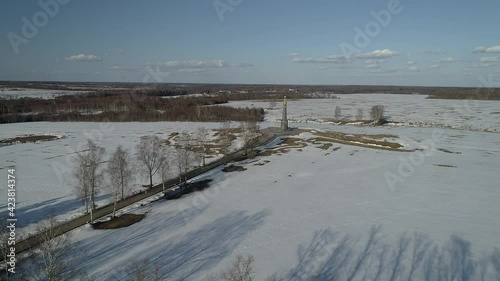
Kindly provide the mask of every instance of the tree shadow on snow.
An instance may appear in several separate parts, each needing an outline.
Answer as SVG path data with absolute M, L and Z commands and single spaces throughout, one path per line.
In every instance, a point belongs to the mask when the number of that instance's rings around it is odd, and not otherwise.
M 70 199 L 64 200 L 64 199 L 72 196 L 63 196 L 65 197 L 54 198 L 25 206 L 19 207 L 16 211 L 16 216 L 20 218 L 17 223 L 17 227 L 24 227 L 30 224 L 38 223 L 46 219 L 48 215 L 52 213 L 56 215 L 71 213 L 77 210 L 82 209 L 78 214 L 79 215 L 83 214 L 84 209 L 82 201 L 78 199 Z M 101 205 L 106 204 L 106 199 L 110 198 L 111 196 L 107 194 L 104 195 L 96 196 L 96 201 Z M 0 217 L 7 217 L 7 211 L 3 212 L 0 212 Z
M 248 214 L 242 211 L 233 212 L 205 224 L 194 230 L 178 236 L 168 236 L 169 231 L 179 227 L 190 221 L 204 211 L 200 211 L 195 211 L 187 218 L 183 211 L 176 212 L 170 216 L 156 216 L 148 218 L 128 228 L 124 231 L 108 231 L 114 239 L 104 239 L 100 236 L 78 242 L 78 247 L 87 253 L 81 259 L 79 266 L 85 266 L 89 271 L 106 261 L 107 270 L 103 267 L 95 278 L 103 279 L 124 280 L 130 272 L 130 265 L 135 261 L 147 261 L 147 267 L 150 268 L 164 279 L 175 277 L 175 280 L 193 280 L 199 274 L 214 267 L 227 256 L 244 240 L 247 235 L 264 223 L 266 217 L 271 214 L 267 209 L 254 214 Z M 155 224 L 144 225 L 144 221 L 148 219 L 155 219 Z M 134 255 L 134 259 L 129 258 Z M 113 267 L 113 271 L 108 270 Z
M 443 280 L 472 281 L 500 280 L 500 250 L 496 249 L 492 255 L 476 258 L 471 251 L 471 243 L 458 236 L 453 235 L 447 243 L 439 248 L 428 236 L 418 233 L 411 235 L 404 233 L 392 244 L 384 243 L 380 227 L 372 227 L 364 241 L 354 238 L 349 235 L 342 236 L 328 229 L 317 232 L 309 244 L 299 246 L 297 253 L 299 260 L 298 264 L 287 274 L 286 280 L 303 280 L 336 281 L 369 280 L 374 281 L 381 280 L 396 281 L 403 280 L 407 281 L 418 280 L 434 281 Z

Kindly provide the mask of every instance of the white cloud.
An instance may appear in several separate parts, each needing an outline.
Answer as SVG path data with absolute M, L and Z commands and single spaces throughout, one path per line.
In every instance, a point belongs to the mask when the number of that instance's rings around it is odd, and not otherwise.
M 453 63 L 457 62 L 457 59 L 450 57 L 446 58 L 444 58 L 439 60 L 439 62 L 444 63 Z
M 233 63 L 229 64 L 229 66 L 234 67 L 250 67 L 254 66 L 253 64 L 249 63 L 248 63 L 242 62 L 244 63 Z
M 295 58 L 294 57 L 293 62 L 300 63 L 324 63 L 343 64 L 348 62 L 348 61 L 345 56 L 337 55 L 332 55 L 327 57 L 319 58 Z
M 227 66 L 227 64 L 222 60 L 211 60 L 207 61 L 195 60 L 192 60 L 188 61 L 168 61 L 163 63 L 164 66 L 171 68 L 219 68 Z
M 440 49 L 436 49 L 434 50 L 430 50 L 424 51 L 421 53 L 428 54 L 444 54 L 448 52 L 445 50 Z
M 220 68 L 229 67 L 250 67 L 254 66 L 253 64 L 244 62 L 228 63 L 223 60 L 191 60 L 187 61 L 168 61 L 160 64 L 162 67 L 179 69 L 180 72 L 201 72 L 201 70 Z M 188 69 L 192 69 L 191 71 Z
M 378 64 L 370 64 L 366 65 L 366 68 L 372 69 L 376 69 L 380 68 L 380 65 Z
M 296 57 L 300 55 L 297 53 L 291 53 L 287 55 L 291 57 Z
M 440 65 L 438 64 L 434 64 L 429 66 L 432 68 L 436 68 L 434 69 L 440 68 Z
M 396 68 L 392 68 L 390 69 L 378 69 L 371 71 L 371 73 L 380 74 L 389 74 L 397 72 L 400 69 Z
M 410 66 L 408 69 L 409 71 L 418 72 L 420 71 L 419 67 L 417 66 Z
M 415 61 L 411 61 L 411 60 L 407 62 L 407 65 L 414 65 L 417 63 Z
M 79 55 L 75 55 L 68 57 L 63 58 L 67 61 L 100 61 L 103 59 L 100 57 L 95 55 L 89 54 L 77 54 Z
M 499 59 L 499 57 L 482 57 L 481 59 L 480 57 L 480 62 L 483 63 L 490 63 L 497 62 Z
M 495 64 L 489 63 L 482 63 L 476 64 L 477 63 L 470 65 L 469 68 L 487 68 L 492 66 Z
M 386 62 L 386 60 L 384 59 L 369 59 L 364 62 L 367 64 L 381 64 Z
M 400 54 L 399 52 L 388 49 L 385 49 L 381 50 L 376 50 L 371 52 L 359 54 L 354 56 L 355 58 L 368 59 L 378 59 L 389 58 L 394 56 L 398 56 Z
M 473 52 L 478 53 L 500 53 L 500 45 L 496 45 L 498 46 L 486 47 L 478 47 L 473 50 Z

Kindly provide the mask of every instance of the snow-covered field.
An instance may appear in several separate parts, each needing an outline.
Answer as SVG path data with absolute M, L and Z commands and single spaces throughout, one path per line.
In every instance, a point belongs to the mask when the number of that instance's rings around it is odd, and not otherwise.
M 363 109 L 364 119 L 369 119 L 369 113 L 372 106 L 380 104 L 385 106 L 386 115 L 390 121 L 399 122 L 398 126 L 440 127 L 479 131 L 500 132 L 500 101 L 447 100 L 437 99 L 427 99 L 425 95 L 367 94 L 339 94 L 340 99 L 324 99 L 288 100 L 288 115 L 290 121 L 298 123 L 330 123 L 334 117 L 335 106 L 340 106 L 343 119 L 355 120 L 358 109 Z M 265 108 L 268 112 L 266 120 L 277 123 L 281 120 L 281 103 L 278 102 L 275 108 L 270 108 L 270 101 L 236 101 L 229 104 L 233 106 L 240 107 L 252 106 Z
M 474 102 L 464 105 L 463 101 L 425 99 L 421 96 L 393 95 L 341 95 L 341 99 L 289 101 L 289 114 L 293 127 L 358 134 L 385 134 L 397 136 L 395 140 L 414 152 L 388 151 L 336 143 L 325 151 L 312 143 L 307 146 L 241 163 L 247 170 L 242 172 L 224 173 L 218 169 L 200 178 L 214 179 L 210 188 L 174 201 L 160 201 L 131 207 L 123 212 L 147 213 L 145 220 L 124 229 L 97 231 L 86 226 L 72 232 L 75 242 L 73 254 L 79 251 L 76 262 L 97 280 L 123 280 L 133 261 L 147 259 L 150 267 L 160 266 L 162 275 L 200 281 L 207 274 L 225 269 L 237 254 L 249 254 L 255 257 L 256 281 L 276 272 L 284 276 L 286 280 L 305 280 L 306 276 L 319 272 L 326 279 L 334 276 L 327 270 L 336 269 L 335 280 L 362 280 L 367 267 L 371 275 L 365 280 L 372 280 L 380 260 L 387 260 L 383 270 L 390 270 L 397 263 L 398 241 L 409 247 L 394 280 L 407 280 L 412 265 L 411 256 L 416 240 L 398 240 L 404 231 L 412 238 L 414 232 L 426 235 L 425 241 L 444 248 L 443 252 L 476 260 L 476 275 L 485 264 L 491 272 L 494 264 L 487 262 L 494 248 L 500 246 L 500 173 L 500 134 L 483 131 L 500 131 L 500 102 Z M 18 183 L 18 225 L 23 228 L 41 220 L 52 208 L 61 220 L 76 215 L 84 208 L 72 193 L 72 155 L 84 148 L 88 137 L 97 139 L 109 155 L 120 144 L 133 152 L 141 136 L 157 135 L 166 140 L 172 132 L 193 131 L 201 125 L 209 129 L 219 128 L 221 124 L 167 122 L 149 123 L 39 123 L 0 124 L 0 140 L 30 134 L 50 134 L 64 137 L 45 142 L 0 146 L 0 173 L 6 173 L 7 167 L 15 164 Z M 403 126 L 388 125 L 381 127 L 337 126 L 330 123 L 336 105 L 341 106 L 343 117 L 354 116 L 358 108 L 363 108 L 366 118 L 371 105 L 384 104 L 390 120 L 408 123 Z M 269 112 L 261 127 L 275 126 L 281 117 L 280 103 Z M 427 263 L 440 265 L 446 258 L 429 248 Z M 246 101 L 232 103 L 236 106 L 256 106 L 268 108 L 269 102 Z M 422 261 L 413 280 L 438 280 L 424 278 L 425 266 Z M 0 217 L 6 216 L 6 196 L 0 196 Z M 378 244 L 368 239 L 370 231 L 376 234 Z M 390 280 L 390 273 L 384 271 L 379 280 Z M 299 136 L 305 141 L 313 136 L 310 131 Z M 135 185 L 145 184 L 146 180 L 136 178 Z M 99 197 L 100 204 L 108 201 L 107 195 Z M 368 240 L 371 251 L 364 252 Z M 7 193 L 2 185 L 0 193 Z M 467 255 L 469 242 L 471 254 Z
M 60 95 L 65 95 L 85 93 L 89 91 L 78 91 L 56 90 L 33 89 L 23 88 L 0 88 L 0 98 L 10 99 L 29 98 L 33 98 L 52 99 Z
M 75 250 L 84 253 L 76 262 L 100 280 L 124 280 L 132 261 L 146 259 L 152 268 L 161 267 L 161 275 L 186 280 L 200 280 L 208 274 L 225 269 L 237 254 L 251 255 L 255 257 L 255 280 L 264 280 L 267 275 L 277 272 L 287 280 L 305 280 L 306 276 L 322 271 L 324 280 L 332 274 L 328 272 L 346 258 L 346 262 L 336 271 L 338 280 L 347 280 L 351 272 L 358 272 L 352 280 L 361 280 L 367 267 L 370 273 L 375 270 L 385 243 L 407 245 L 407 256 L 402 261 L 395 280 L 407 280 L 411 265 L 413 246 L 412 240 L 397 240 L 404 231 L 412 238 L 414 231 L 428 236 L 422 241 L 433 244 L 427 250 L 434 259 L 440 256 L 431 251 L 433 246 L 449 246 L 457 258 L 464 248 L 464 258 L 478 260 L 489 255 L 500 244 L 499 203 L 500 138 L 497 134 L 448 130 L 440 132 L 430 128 L 343 128 L 346 132 L 375 134 L 386 133 L 395 134 L 405 139 L 408 147 L 424 148 L 420 155 L 425 155 L 412 168 L 399 170 L 402 163 L 419 159 L 416 153 L 386 151 L 343 145 L 335 145 L 327 151 L 310 145 L 300 150 L 292 149 L 287 153 L 263 157 L 242 164 L 247 171 L 232 173 L 212 172 L 205 177 L 214 180 L 211 188 L 175 201 L 160 201 L 127 211 L 148 214 L 144 220 L 125 229 L 98 231 L 85 227 L 75 230 Z M 396 260 L 397 247 L 388 246 L 386 264 L 380 280 L 388 280 Z M 379 244 L 374 243 L 369 253 L 362 254 L 373 226 L 381 226 L 374 231 Z M 423 263 L 414 274 L 414 280 L 424 280 L 425 268 Z M 402 180 L 393 185 L 387 181 L 387 174 L 399 175 Z M 439 268 L 439 262 L 431 260 L 429 264 Z M 467 255 L 467 242 L 471 245 L 471 255 Z M 358 267 L 358 257 L 367 257 Z M 452 235 L 457 235 L 464 239 L 450 240 Z M 318 129 L 331 127 L 326 125 L 314 125 Z M 482 263 L 474 264 L 477 274 Z M 306 139 L 311 135 L 304 133 L 300 137 Z
M 61 220 L 80 214 L 83 209 L 82 203 L 77 199 L 73 192 L 74 182 L 72 171 L 76 154 L 86 148 L 88 138 L 95 140 L 100 146 L 105 148 L 107 154 L 104 159 L 108 158 L 118 145 L 121 145 L 131 153 L 135 155 L 135 147 L 142 136 L 157 135 L 166 141 L 171 133 L 184 131 L 191 132 L 202 126 L 208 129 L 215 129 L 221 126 L 216 123 L 192 123 L 170 122 L 146 123 L 107 123 L 37 122 L 35 123 L 27 123 L 5 124 L 0 125 L 0 140 L 31 134 L 50 134 L 59 136 L 63 138 L 51 141 L 0 146 L 0 157 L 2 161 L 0 165 L 0 173 L 6 173 L 8 167 L 15 166 L 17 175 L 17 214 L 21 219 L 18 223 L 18 227 L 24 227 L 37 222 L 44 218 L 52 211 L 57 215 L 65 215 L 57 218 Z M 108 190 L 103 190 L 97 201 L 97 205 L 109 203 Z M 135 191 L 148 182 L 136 174 L 133 182 Z M 5 217 L 7 210 L 6 196 L 1 196 L 0 207 L 0 215 Z M 2 185 L 0 189 L 1 193 L 6 194 L 6 186 Z M 160 180 L 155 179 L 156 184 Z

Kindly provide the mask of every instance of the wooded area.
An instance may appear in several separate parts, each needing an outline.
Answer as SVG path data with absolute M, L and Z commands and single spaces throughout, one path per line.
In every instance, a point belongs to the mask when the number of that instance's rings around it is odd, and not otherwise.
M 107 91 L 96 93 L 60 96 L 53 99 L 39 99 L 27 98 L 3 100 L 0 106 L 0 123 L 28 122 L 39 121 L 81 121 L 104 122 L 119 122 L 142 121 L 150 122 L 159 121 L 184 121 L 203 122 L 240 121 L 262 121 L 264 112 L 261 108 L 235 108 L 221 105 L 229 100 L 224 96 L 191 96 L 167 98 L 130 92 Z

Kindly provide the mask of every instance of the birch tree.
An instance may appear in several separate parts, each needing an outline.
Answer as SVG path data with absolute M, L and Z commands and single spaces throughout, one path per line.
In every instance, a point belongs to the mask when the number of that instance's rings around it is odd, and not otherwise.
M 385 110 L 383 105 L 374 105 L 371 110 L 370 115 L 375 124 L 379 125 L 383 123 L 384 121 L 384 112 Z
M 163 190 L 164 192 L 166 188 L 165 184 L 169 177 L 171 173 L 171 161 L 170 159 L 172 154 L 170 149 L 166 148 L 165 148 L 163 149 L 162 150 L 162 157 L 165 158 L 161 162 L 160 171 L 160 175 L 162 183 Z
M 133 172 L 130 166 L 130 158 L 128 152 L 124 150 L 122 146 L 118 146 L 114 153 L 112 155 L 108 163 L 108 167 L 107 171 L 110 176 L 110 188 L 114 203 L 113 213 L 113 217 L 115 217 L 116 209 L 116 204 L 120 199 L 124 200 L 129 190 L 129 184 L 132 177 Z
M 220 133 L 220 142 L 221 148 L 220 152 L 222 153 L 224 158 L 225 164 L 227 164 L 227 157 L 231 151 L 230 147 L 232 142 L 231 137 L 231 123 L 228 121 L 226 121 L 221 124 L 221 128 L 219 129 Z
M 77 152 L 76 164 L 74 170 L 74 175 L 77 179 L 76 190 L 77 196 L 85 202 L 86 213 L 89 213 L 89 208 L 94 211 L 95 207 L 95 197 L 98 193 L 103 179 L 103 170 L 100 165 L 103 164 L 103 158 L 105 151 L 105 149 L 99 146 L 91 140 L 88 140 L 86 152 Z
M 61 230 L 55 219 L 55 215 L 51 214 L 46 221 L 39 224 L 37 228 L 37 232 L 41 240 L 41 244 L 35 248 L 30 249 L 31 253 L 31 257 L 27 262 L 31 264 L 29 268 L 32 281 L 33 280 L 61 281 L 68 280 L 82 280 L 85 276 L 85 272 L 74 264 L 78 256 L 71 247 L 72 243 L 71 237 L 69 233 L 61 233 Z
M 153 178 L 159 171 L 162 164 L 166 159 L 162 157 L 162 144 L 160 138 L 156 136 L 147 136 L 142 138 L 140 142 L 137 146 L 137 159 L 142 165 L 141 169 L 144 173 L 149 179 L 149 188 L 151 189 L 153 186 Z
M 207 139 L 209 134 L 207 129 L 204 127 L 198 127 L 195 134 L 195 138 L 197 145 L 197 152 L 198 156 L 202 159 L 202 166 L 205 166 L 205 159 L 206 147 Z
M 257 138 L 259 131 L 259 127 L 256 121 L 244 121 L 240 123 L 240 126 L 241 134 L 243 141 L 243 148 L 245 149 L 245 153 L 247 153 L 248 149 L 251 145 L 255 138 Z
M 177 144 L 175 163 L 178 169 L 179 173 L 179 183 L 181 186 L 183 182 L 182 179 L 182 175 L 187 173 L 189 171 L 194 155 L 191 149 L 190 144 L 191 140 L 188 133 L 184 132 L 179 136 L 178 141 L 178 146 Z

